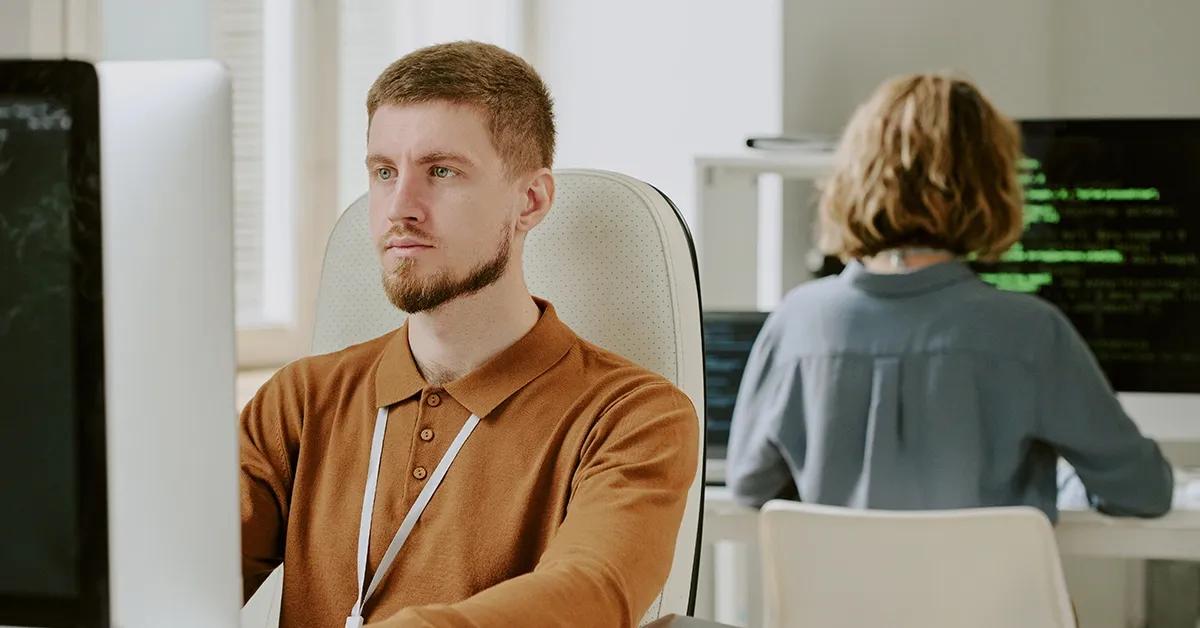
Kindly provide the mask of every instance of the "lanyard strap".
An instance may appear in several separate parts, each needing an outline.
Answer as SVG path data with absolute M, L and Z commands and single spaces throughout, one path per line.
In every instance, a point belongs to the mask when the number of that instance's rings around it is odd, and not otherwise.
M 384 437 L 388 416 L 388 407 L 379 408 L 375 424 L 359 530 L 357 570 L 358 598 L 346 622 L 346 628 L 358 628 L 362 626 L 362 610 L 390 569 L 394 561 L 463 445 L 481 420 L 472 414 L 452 442 L 406 515 L 386 551 L 364 594 L 364 586 L 371 527 Z

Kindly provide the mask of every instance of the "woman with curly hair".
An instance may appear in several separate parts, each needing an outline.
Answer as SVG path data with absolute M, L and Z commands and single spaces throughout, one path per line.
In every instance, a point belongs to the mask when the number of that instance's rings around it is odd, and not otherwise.
M 825 183 L 819 209 L 822 249 L 848 262 L 842 274 L 806 283 L 790 292 L 764 325 L 746 369 L 734 413 L 726 479 L 738 501 L 755 506 L 782 495 L 828 505 L 890 509 L 935 509 L 1030 504 L 1056 520 L 1056 465 L 1060 456 L 1073 464 L 1095 507 L 1112 515 L 1158 516 L 1170 509 L 1173 473 L 1154 442 L 1143 436 L 1121 407 L 1089 349 L 1059 309 L 1033 296 L 999 291 L 978 279 L 965 262 L 966 258 L 994 259 L 1019 239 L 1022 229 L 1022 193 L 1016 177 L 1021 144 L 1016 126 L 966 80 L 939 74 L 918 74 L 887 80 L 855 113 L 843 135 L 831 177 Z

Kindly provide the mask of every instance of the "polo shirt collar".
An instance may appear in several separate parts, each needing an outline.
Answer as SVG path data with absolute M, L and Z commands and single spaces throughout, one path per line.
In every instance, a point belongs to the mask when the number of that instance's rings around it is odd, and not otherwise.
M 548 301 L 534 297 L 541 313 L 533 328 L 523 337 L 468 374 L 445 385 L 445 391 L 476 416 L 484 419 L 498 406 L 527 384 L 545 372 L 562 358 L 578 338 L 571 329 L 559 319 L 554 308 Z M 389 406 L 416 395 L 428 385 L 415 363 L 408 340 L 409 327 L 407 320 L 385 346 L 375 378 L 376 404 L 380 407 Z

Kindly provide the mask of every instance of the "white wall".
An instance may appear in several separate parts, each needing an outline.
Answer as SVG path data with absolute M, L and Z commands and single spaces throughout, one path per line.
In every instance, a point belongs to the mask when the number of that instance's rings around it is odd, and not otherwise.
M 211 7 L 215 0 L 99 0 L 104 59 L 117 60 L 178 59 L 207 58 L 212 56 L 210 36 Z
M 1047 0 L 907 0 L 898 3 L 891 0 L 787 0 L 784 11 L 784 125 L 787 130 L 838 133 L 856 104 L 865 99 L 882 80 L 895 74 L 931 70 L 954 70 L 973 78 L 998 106 L 1015 116 L 1039 114 L 1050 109 L 1052 83 L 1047 58 L 1052 34 Z
M 697 153 L 737 150 L 748 134 L 778 132 L 781 128 L 781 83 L 780 0 L 741 0 L 734 2 L 683 0 L 542 0 L 536 4 L 536 22 L 530 30 L 530 55 L 555 98 L 559 140 L 557 167 L 582 167 L 618 170 L 660 187 L 690 219 L 695 209 L 692 158 Z
M 958 70 L 975 80 L 1003 111 L 1015 117 L 1124 116 L 1200 115 L 1200 38 L 1193 33 L 1200 22 L 1200 2 L 1191 0 L 958 0 L 784 0 L 784 127 L 790 131 L 838 132 L 854 108 L 883 79 L 897 73 L 945 69 Z
M 1054 0 L 1052 15 L 1054 37 L 1050 51 L 1055 87 L 1053 110 L 1059 116 L 1200 116 L 1200 37 L 1195 33 L 1200 22 L 1200 3 L 1195 0 Z
M 5 0 L 0 3 L 0 58 L 8 57 L 13 58 L 28 56 L 30 48 L 30 0 Z

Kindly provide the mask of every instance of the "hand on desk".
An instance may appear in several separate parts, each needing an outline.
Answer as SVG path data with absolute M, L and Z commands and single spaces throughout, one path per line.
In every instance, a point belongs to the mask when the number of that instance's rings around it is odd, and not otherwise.
M 1091 508 L 1086 490 L 1072 467 L 1064 461 L 1060 461 L 1057 476 L 1058 494 L 1057 505 L 1060 510 L 1087 510 Z M 1175 468 L 1175 484 L 1172 505 L 1172 510 L 1200 510 L 1200 469 L 1183 469 Z

